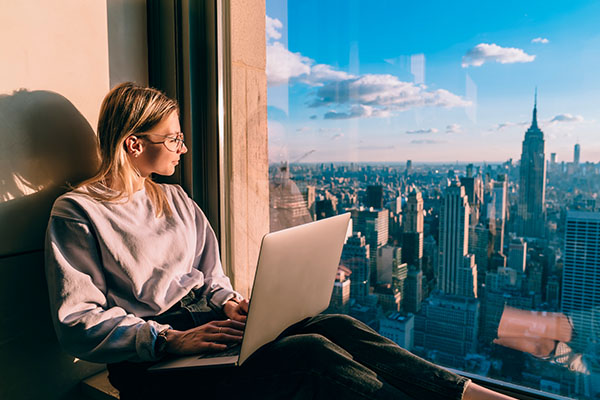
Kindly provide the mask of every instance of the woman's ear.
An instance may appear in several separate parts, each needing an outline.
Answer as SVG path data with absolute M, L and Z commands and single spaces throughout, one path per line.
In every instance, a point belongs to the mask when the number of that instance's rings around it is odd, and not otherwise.
M 142 140 L 134 135 L 130 135 L 125 141 L 124 143 L 127 153 L 133 157 L 137 157 L 142 153 L 144 148 Z

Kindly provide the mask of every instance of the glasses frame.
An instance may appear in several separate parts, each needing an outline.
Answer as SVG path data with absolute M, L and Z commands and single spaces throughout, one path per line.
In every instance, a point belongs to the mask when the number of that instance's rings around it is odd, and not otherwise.
M 168 151 L 173 152 L 180 152 L 185 145 L 184 136 L 183 132 L 176 132 L 176 133 L 164 135 L 158 134 L 153 134 L 135 135 L 136 137 L 141 138 L 145 138 L 149 142 L 155 144 L 163 144 Z M 155 142 L 149 139 L 149 136 L 156 136 L 163 137 L 166 139 L 162 141 Z M 170 148 L 166 143 L 169 140 L 175 140 L 176 146 L 174 150 Z M 175 135 L 177 137 L 172 137 Z

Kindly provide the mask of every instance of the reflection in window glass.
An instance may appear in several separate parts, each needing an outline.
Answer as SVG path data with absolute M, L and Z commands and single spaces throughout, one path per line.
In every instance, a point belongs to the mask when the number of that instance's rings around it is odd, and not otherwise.
M 599 91 L 600 36 L 596 28 L 600 4 L 592 1 L 496 3 L 476 2 L 436 2 L 266 1 L 271 231 L 351 211 L 353 234 L 346 239 L 329 311 L 351 314 L 407 349 L 441 365 L 564 396 L 591 400 L 600 396 L 600 165 L 600 146 L 595 138 L 600 128 Z

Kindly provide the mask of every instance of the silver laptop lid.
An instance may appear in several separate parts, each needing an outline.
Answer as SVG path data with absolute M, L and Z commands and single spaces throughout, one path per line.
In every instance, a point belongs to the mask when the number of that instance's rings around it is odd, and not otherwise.
M 275 339 L 288 327 L 308 317 L 317 315 L 328 307 L 350 218 L 350 212 L 337 216 L 267 234 L 263 239 L 253 286 L 248 318 L 238 364 L 240 365 L 255 351 L 263 345 Z

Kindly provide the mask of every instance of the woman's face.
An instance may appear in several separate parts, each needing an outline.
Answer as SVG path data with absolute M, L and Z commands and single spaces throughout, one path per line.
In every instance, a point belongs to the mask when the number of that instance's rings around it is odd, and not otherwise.
M 168 176 L 173 174 L 178 163 L 181 155 L 187 152 L 187 147 L 181 143 L 181 147 L 176 150 L 178 142 L 174 139 L 183 139 L 183 135 L 181 132 L 178 113 L 174 110 L 171 114 L 150 130 L 140 135 L 139 140 L 141 140 L 141 150 L 136 156 L 132 158 L 132 162 L 136 166 L 143 177 L 147 177 L 152 173 Z

